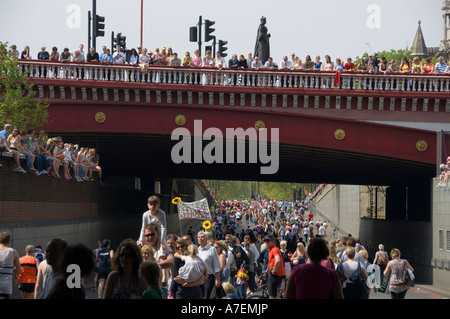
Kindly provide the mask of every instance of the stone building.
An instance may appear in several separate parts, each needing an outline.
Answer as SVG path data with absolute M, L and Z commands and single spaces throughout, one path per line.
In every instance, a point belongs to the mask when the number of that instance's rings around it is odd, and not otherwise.
M 443 56 L 446 60 L 450 60 L 450 0 L 444 0 L 442 9 L 443 15 L 443 38 L 441 42 L 439 47 L 427 47 L 424 38 L 422 31 L 421 25 L 421 21 L 418 22 L 418 28 L 411 48 L 413 57 L 418 56 L 420 59 L 428 57 L 438 57 Z

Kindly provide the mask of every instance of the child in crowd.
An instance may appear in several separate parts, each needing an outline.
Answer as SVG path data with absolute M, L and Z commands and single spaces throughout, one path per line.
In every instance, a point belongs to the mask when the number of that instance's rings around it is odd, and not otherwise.
M 207 274 L 207 270 L 205 265 L 202 259 L 198 255 L 198 249 L 196 245 L 190 244 L 187 248 L 186 255 L 181 255 L 176 252 L 174 256 L 181 259 L 185 261 L 185 265 L 180 268 L 179 271 L 178 276 L 183 279 L 187 282 L 194 282 L 198 280 L 202 276 Z
M 142 299 L 165 299 L 161 287 L 161 270 L 160 266 L 156 262 L 152 260 L 142 262 L 139 268 L 139 276 L 141 280 L 144 284 L 146 288 L 142 295 Z
M 155 261 L 154 254 L 155 256 L 155 252 L 152 246 L 148 245 L 144 245 L 141 249 L 142 254 L 143 258 L 143 261 Z
M 440 181 L 436 186 L 437 187 L 444 187 L 447 185 L 450 173 L 450 155 L 447 159 L 446 164 L 441 164 L 440 166 L 441 170 Z
M 223 299 L 240 299 L 238 295 L 237 295 L 235 291 L 235 287 L 229 282 L 228 283 L 227 281 L 222 283 L 222 288 L 223 288 L 226 295 Z
M 78 164 L 74 159 L 74 153 L 73 155 L 74 148 L 73 144 L 69 144 L 65 149 L 63 153 L 64 155 L 64 166 L 63 164 L 65 178 L 69 180 L 72 179 L 71 175 L 70 174 L 70 167 L 74 168 L 73 169 L 73 173 L 74 177 L 73 177 L 76 181 L 81 181 L 81 180 L 78 175 L 78 168 L 79 168 Z
M 250 267 L 248 264 L 245 264 L 238 272 L 236 276 L 236 291 L 240 299 L 246 299 L 246 284 L 248 280 L 249 279 L 248 274 Z
M 155 196 L 150 196 L 147 201 L 147 205 L 149 210 L 143 213 L 141 231 L 139 236 L 138 245 L 142 245 L 146 244 L 146 240 L 144 236 L 144 228 L 151 223 L 156 223 L 161 231 L 160 236 L 161 240 L 161 244 L 160 246 L 161 252 L 160 251 L 161 256 L 165 254 L 161 253 L 166 249 L 166 244 L 167 227 L 166 220 L 166 213 L 160 209 L 160 201 L 159 197 Z

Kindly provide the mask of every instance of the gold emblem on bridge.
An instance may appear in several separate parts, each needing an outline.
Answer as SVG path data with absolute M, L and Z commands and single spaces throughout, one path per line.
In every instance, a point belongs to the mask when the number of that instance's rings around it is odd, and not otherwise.
M 428 148 L 428 146 L 427 142 L 423 140 L 418 140 L 420 141 L 417 141 L 416 145 L 416 149 L 421 152 L 425 152 Z
M 342 129 L 336 129 L 334 133 L 335 140 L 336 139 L 340 141 L 344 139 L 345 139 L 346 135 L 346 132 Z
M 180 114 L 181 115 L 177 115 L 175 119 L 175 123 L 179 126 L 184 126 L 186 122 L 186 118 L 185 116 Z
M 103 112 L 97 112 L 95 115 L 95 121 L 100 124 L 104 123 L 106 120 L 106 114 Z
M 259 120 L 255 122 L 254 127 L 256 130 L 257 131 L 261 131 L 265 129 L 266 127 L 265 122 L 261 120 Z

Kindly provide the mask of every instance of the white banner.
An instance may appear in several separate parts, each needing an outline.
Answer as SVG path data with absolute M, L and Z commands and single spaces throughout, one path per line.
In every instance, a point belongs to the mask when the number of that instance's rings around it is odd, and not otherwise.
M 178 212 L 180 220 L 185 219 L 194 219 L 211 220 L 210 208 L 209 208 L 207 199 L 205 198 L 201 200 L 194 202 L 189 202 L 191 203 L 181 201 L 177 205 Z

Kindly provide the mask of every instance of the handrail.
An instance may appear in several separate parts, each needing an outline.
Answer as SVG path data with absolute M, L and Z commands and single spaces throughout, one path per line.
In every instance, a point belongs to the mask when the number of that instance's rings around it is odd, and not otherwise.
M 182 84 L 228 86 L 275 87 L 288 88 L 321 89 L 374 90 L 396 91 L 405 90 L 417 91 L 450 92 L 450 76 L 446 74 L 417 74 L 413 73 L 407 74 L 402 73 L 372 74 L 365 72 L 349 72 L 298 70 L 236 69 L 228 68 L 218 69 L 214 67 L 178 67 L 150 65 L 142 68 L 138 65 L 126 64 L 113 64 L 66 62 L 56 62 L 40 60 L 18 60 L 19 69 L 24 73 L 28 69 L 30 70 L 29 77 L 36 78 L 55 78 L 71 80 L 91 80 L 142 83 Z

